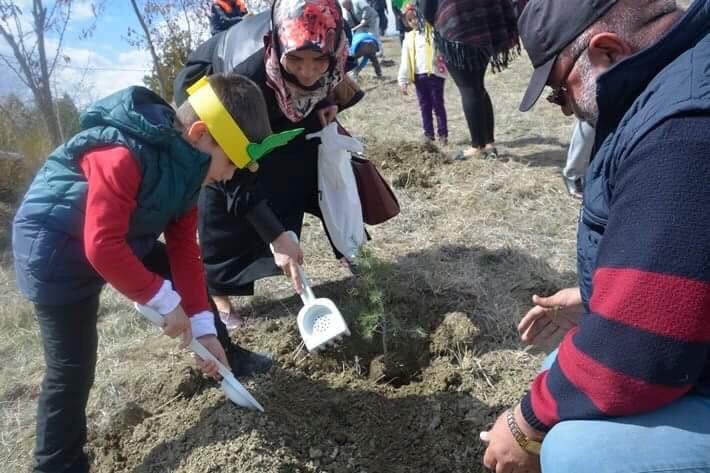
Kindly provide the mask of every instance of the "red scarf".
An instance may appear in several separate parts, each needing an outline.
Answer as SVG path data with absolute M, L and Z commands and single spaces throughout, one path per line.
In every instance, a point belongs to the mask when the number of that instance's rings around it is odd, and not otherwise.
M 266 43 L 265 60 L 268 85 L 274 90 L 280 109 L 291 122 L 299 122 L 312 112 L 317 103 L 324 99 L 342 79 L 348 54 L 348 44 L 343 28 L 342 12 L 339 3 L 335 0 L 275 0 L 272 9 L 272 35 Z M 288 80 L 282 67 L 281 62 L 288 53 L 299 50 L 316 48 L 330 57 L 331 65 L 326 72 L 312 88 L 306 89 Z

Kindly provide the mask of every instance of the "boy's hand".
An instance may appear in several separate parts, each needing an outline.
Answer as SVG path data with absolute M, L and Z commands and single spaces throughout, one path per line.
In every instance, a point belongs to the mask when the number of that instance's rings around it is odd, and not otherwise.
M 408 84 L 400 84 L 400 89 L 402 94 L 406 96 L 408 95 Z
M 518 328 L 522 341 L 526 343 L 544 347 L 550 345 L 578 323 L 579 317 L 584 313 L 579 288 L 565 288 L 548 297 L 533 296 L 534 307 L 528 311 L 519 324 Z
M 206 335 L 198 338 L 198 341 L 226 367 L 231 370 L 224 350 L 221 344 L 215 335 Z M 204 360 L 195 354 L 194 357 L 200 370 L 207 376 L 216 379 L 220 378 L 217 365 L 213 360 Z
M 179 304 L 174 310 L 164 316 L 165 325 L 163 327 L 164 334 L 172 338 L 175 338 L 181 335 L 181 342 L 179 346 L 180 350 L 186 348 L 192 340 L 192 334 L 190 321 L 181 306 Z
M 303 253 L 298 243 L 292 240 L 287 232 L 282 232 L 272 243 L 275 263 L 282 269 L 287 276 L 291 278 L 295 291 L 300 294 L 303 290 L 301 281 L 298 275 L 298 265 L 303 265 Z
M 335 120 L 337 116 L 338 110 L 338 105 L 331 105 L 320 109 L 316 112 L 322 126 L 324 127 Z

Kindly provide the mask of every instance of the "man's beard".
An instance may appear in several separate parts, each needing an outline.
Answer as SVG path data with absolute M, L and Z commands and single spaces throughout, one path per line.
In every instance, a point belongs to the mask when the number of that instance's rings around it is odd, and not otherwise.
M 596 126 L 599 115 L 596 93 L 597 91 L 597 80 L 598 76 L 594 73 L 587 53 L 584 53 L 578 61 L 577 66 L 582 80 L 582 90 L 578 97 L 575 97 L 571 102 L 572 109 L 576 117 L 591 124 L 592 126 Z

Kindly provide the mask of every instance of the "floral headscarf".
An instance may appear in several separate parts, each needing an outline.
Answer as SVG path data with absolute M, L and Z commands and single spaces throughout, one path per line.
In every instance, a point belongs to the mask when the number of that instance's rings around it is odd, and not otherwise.
M 272 9 L 272 32 L 266 43 L 265 60 L 268 85 L 275 91 L 279 107 L 290 121 L 298 122 L 311 113 L 317 103 L 324 99 L 342 79 L 348 54 L 348 45 L 343 26 L 342 10 L 337 0 L 275 0 Z M 295 79 L 288 80 L 289 76 L 280 64 L 288 53 L 303 49 L 318 49 L 330 57 L 330 66 L 326 72 L 312 87 L 306 88 L 294 83 Z

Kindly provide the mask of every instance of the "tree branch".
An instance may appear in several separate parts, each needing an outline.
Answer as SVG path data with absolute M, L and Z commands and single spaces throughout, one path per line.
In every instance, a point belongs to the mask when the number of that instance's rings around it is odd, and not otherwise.
M 22 55 L 19 47 L 12 34 L 6 30 L 4 26 L 0 22 L 0 33 L 10 46 L 22 72 L 17 71 L 3 55 L 3 59 L 18 77 L 24 83 L 34 92 L 37 87 L 34 77 L 27 61 L 26 57 Z
M 56 64 L 61 52 L 64 37 L 71 15 L 72 1 L 68 0 L 66 13 L 63 24 L 59 33 L 59 37 L 56 52 L 51 65 L 49 68 L 49 75 L 51 76 L 54 72 Z M 55 5 L 59 3 L 58 1 Z
M 140 12 L 135 0 L 130 0 L 137 18 L 144 32 L 145 36 L 153 61 L 162 97 L 167 99 L 166 94 L 165 78 L 164 77 L 159 57 L 157 54 L 148 28 L 143 17 Z

